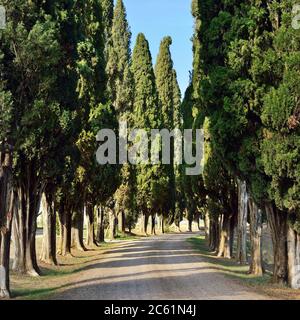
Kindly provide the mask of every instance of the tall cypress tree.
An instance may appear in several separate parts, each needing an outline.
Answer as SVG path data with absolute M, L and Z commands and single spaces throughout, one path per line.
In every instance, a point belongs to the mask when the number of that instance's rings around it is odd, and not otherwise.
M 165 37 L 162 41 L 160 45 L 159 53 L 157 59 L 155 69 L 156 82 L 158 93 L 161 111 L 162 117 L 162 125 L 167 129 L 172 130 L 174 123 L 174 97 L 173 88 L 174 84 L 173 63 L 171 56 L 170 47 L 172 43 L 171 37 Z
M 58 77 L 57 70 L 61 55 L 58 39 L 58 25 L 52 15 L 47 13 L 49 2 L 39 6 L 33 3 L 11 1 L 6 3 L 8 23 L 4 33 L 4 38 L 2 42 L 5 64 L 5 78 L 13 96 L 19 99 L 13 98 L 14 117 L 13 122 L 15 153 L 14 169 L 15 187 L 15 204 L 24 204 L 16 213 L 20 223 L 16 233 L 18 237 L 17 243 L 19 255 L 16 264 L 18 271 L 35 275 L 39 274 L 36 256 L 35 243 L 36 221 L 42 194 L 49 178 L 52 178 L 53 161 L 50 156 L 58 149 L 58 141 L 53 137 L 62 129 L 59 120 L 61 112 L 56 93 Z M 14 42 L 14 49 L 9 45 Z
M 130 28 L 126 16 L 126 11 L 123 0 L 117 0 L 114 12 L 111 35 L 108 47 L 108 59 L 106 69 L 108 80 L 107 86 L 108 96 L 120 117 L 127 117 L 123 114 L 131 110 L 132 100 L 132 79 L 130 69 L 131 52 L 130 48 L 131 34 Z
M 81 37 L 77 47 L 78 55 L 77 69 L 79 74 L 78 89 L 79 106 L 78 113 L 81 125 L 81 131 L 78 139 L 76 145 L 81 153 L 81 157 L 75 180 L 76 192 L 83 195 L 83 201 L 77 201 L 76 197 L 74 198 L 75 210 L 74 223 L 73 227 L 75 244 L 80 249 L 84 249 L 83 240 L 83 207 L 85 206 L 88 214 L 89 230 L 88 245 L 93 245 L 95 241 L 93 229 L 94 227 L 94 219 L 93 210 L 96 202 L 94 185 L 98 182 L 96 173 L 101 169 L 96 164 L 95 156 L 96 150 L 96 145 L 93 141 L 96 133 L 91 126 L 91 119 L 93 119 L 93 123 L 97 128 L 97 121 L 101 124 L 103 121 L 101 111 L 104 115 L 107 111 L 110 117 L 112 115 L 110 108 L 106 103 L 106 98 L 104 94 L 105 74 L 105 46 L 104 42 L 105 34 L 105 28 L 103 21 L 102 9 L 98 0 L 91 0 L 83 2 L 85 4 L 77 3 L 76 10 L 77 15 L 85 17 L 82 21 L 79 29 Z M 115 180 L 113 175 L 111 182 Z
M 300 78 L 299 31 L 292 28 L 291 24 L 292 18 L 292 8 L 294 1 L 284 0 L 286 1 L 273 1 L 269 8 L 270 12 L 269 18 L 272 29 L 273 45 L 269 50 L 269 55 L 262 56 L 266 63 L 271 55 L 272 66 L 268 80 L 271 85 L 269 92 L 264 96 L 262 113 L 261 117 L 265 130 L 261 146 L 262 152 L 262 161 L 266 172 L 271 180 L 268 190 L 268 194 L 275 204 L 277 209 L 271 217 L 270 222 L 272 227 L 274 243 L 276 246 L 275 279 L 285 276 L 285 264 L 287 264 L 287 279 L 291 287 L 296 289 L 300 288 L 299 278 L 300 274 L 299 266 L 300 262 L 300 173 L 299 167 L 300 159 Z M 288 218 L 288 227 L 287 242 L 281 239 L 286 239 L 286 229 L 285 222 Z M 279 229 L 276 225 L 278 218 L 282 225 Z
M 158 109 L 157 103 L 158 103 L 155 79 L 152 63 L 152 59 L 148 42 L 143 34 L 138 34 L 133 53 L 131 70 L 133 74 L 134 86 L 134 122 L 137 127 L 142 128 L 154 128 L 158 125 L 157 121 Z
M 106 72 L 107 76 L 107 96 L 115 108 L 118 120 L 130 121 L 130 114 L 132 110 L 132 93 L 133 95 L 132 84 L 133 80 L 130 68 L 131 58 L 131 51 L 130 47 L 131 39 L 131 33 L 126 14 L 126 9 L 122 0 L 117 0 L 114 10 L 113 15 L 111 34 L 108 40 Z M 127 192 L 131 193 L 130 189 L 128 185 L 132 177 L 128 177 L 128 173 L 133 174 L 128 165 L 124 165 L 121 171 L 121 183 L 120 188 L 116 193 L 115 197 L 118 203 L 126 203 L 120 197 L 130 198 Z M 119 223 L 120 228 L 124 233 L 125 221 L 125 215 L 124 217 L 125 208 L 120 208 L 119 212 L 120 216 Z M 116 229 L 112 225 L 111 228 Z
M 104 30 L 104 37 L 103 35 L 105 46 L 108 45 L 108 41 L 109 41 L 111 36 L 113 19 L 114 5 L 114 1 L 112 0 L 100 0 L 101 7 L 102 11 L 102 23 Z
M 156 82 L 159 100 L 159 106 L 161 111 L 161 115 L 162 127 L 171 131 L 174 129 L 174 118 L 175 110 L 174 111 L 175 104 L 179 102 L 174 100 L 174 98 L 179 99 L 176 96 L 176 88 L 174 88 L 175 79 L 175 75 L 173 71 L 173 62 L 171 56 L 170 47 L 172 43 L 171 37 L 165 37 L 161 42 L 159 51 L 156 63 L 155 70 Z M 174 217 L 175 207 L 175 184 L 174 161 L 174 145 L 172 145 L 171 150 L 170 164 L 165 166 L 166 173 L 168 177 L 169 181 L 169 197 L 168 201 L 169 206 L 169 210 L 171 214 L 171 221 Z
M 198 20 L 196 38 L 202 43 L 198 46 L 200 55 L 195 64 L 201 66 L 197 71 L 197 100 L 201 102 L 210 118 L 210 135 L 215 154 L 222 160 L 226 169 L 238 179 L 245 180 L 250 194 L 250 202 L 251 253 L 252 257 L 250 273 L 262 274 L 261 252 L 259 230 L 259 207 L 265 209 L 271 228 L 274 251 L 274 278 L 276 282 L 285 282 L 289 279 L 292 283 L 298 276 L 294 266 L 299 260 L 299 253 L 296 248 L 298 235 L 297 200 L 297 171 L 296 167 L 298 150 L 297 136 L 298 132 L 297 82 L 298 58 L 296 53 L 298 49 L 297 34 L 291 25 L 291 8 L 294 1 L 260 1 L 251 1 L 244 3 L 237 1 L 221 1 L 211 7 L 211 1 L 195 1 L 193 6 Z M 291 240 L 287 246 L 287 219 L 291 218 L 289 233 Z M 238 252 L 237 257 L 244 262 L 246 255 L 244 250 L 242 255 Z
M 143 34 L 139 34 L 137 38 L 135 47 L 133 53 L 131 70 L 132 70 L 134 81 L 134 99 L 133 108 L 134 112 L 133 123 L 134 127 L 139 128 L 145 128 L 149 134 L 151 129 L 159 128 L 159 119 L 158 115 L 159 111 L 157 103 L 158 101 L 151 55 L 148 42 Z M 150 214 L 156 214 L 152 211 L 154 202 L 158 202 L 156 197 L 161 196 L 156 191 L 159 178 L 158 174 L 160 166 L 158 165 L 153 165 L 139 164 L 136 168 L 136 201 L 139 212 L 145 215 L 144 231 L 146 232 L 148 218 Z

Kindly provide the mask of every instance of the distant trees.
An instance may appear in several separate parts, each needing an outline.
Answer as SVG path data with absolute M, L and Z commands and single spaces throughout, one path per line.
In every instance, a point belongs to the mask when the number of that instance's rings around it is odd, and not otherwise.
M 155 69 L 156 84 L 158 95 L 159 106 L 161 111 L 161 128 L 168 129 L 171 133 L 175 128 L 180 129 L 181 119 L 180 105 L 181 93 L 177 82 L 176 73 L 173 69 L 173 63 L 170 50 L 170 46 L 172 45 L 172 41 L 171 37 L 165 37 L 161 42 L 159 51 L 156 62 Z M 169 195 L 164 210 L 165 216 L 162 217 L 163 221 L 167 217 L 172 218 L 167 223 L 173 222 L 175 217 L 176 197 L 176 188 L 175 184 L 176 180 L 176 173 L 174 159 L 175 161 L 175 155 L 174 144 L 171 144 L 170 157 L 170 165 L 163 165 L 164 175 L 167 182 Z M 170 141 L 174 141 L 174 138 Z
M 134 83 L 134 89 L 133 112 L 132 123 L 135 128 L 145 128 L 150 135 L 150 129 L 155 129 L 160 127 L 158 103 L 158 99 L 153 68 L 151 55 L 148 42 L 143 34 L 138 34 L 133 53 L 131 70 L 133 75 Z M 136 203 L 137 209 L 142 215 L 144 224 L 143 228 L 143 232 L 147 234 L 148 221 L 150 216 L 156 214 L 158 209 L 154 204 L 159 194 L 156 189 L 158 186 L 160 164 L 154 165 L 141 163 L 142 154 L 139 154 L 140 159 L 136 159 L 137 163 L 135 167 L 135 173 Z M 138 141 L 141 137 L 138 136 L 133 139 Z

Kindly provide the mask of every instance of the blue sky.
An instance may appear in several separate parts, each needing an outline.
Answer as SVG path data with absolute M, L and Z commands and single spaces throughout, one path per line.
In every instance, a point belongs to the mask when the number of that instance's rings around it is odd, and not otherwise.
M 188 85 L 189 79 L 189 72 L 192 68 L 192 59 L 193 59 L 191 38 L 193 33 L 193 18 L 191 14 L 191 0 L 123 0 L 127 10 L 127 15 L 132 33 L 132 46 L 134 46 L 137 34 L 140 32 L 144 33 L 150 44 L 153 61 L 155 63 L 158 52 L 161 39 L 167 35 L 171 36 L 173 40 L 171 49 L 174 66 L 178 75 L 178 81 L 183 95 Z

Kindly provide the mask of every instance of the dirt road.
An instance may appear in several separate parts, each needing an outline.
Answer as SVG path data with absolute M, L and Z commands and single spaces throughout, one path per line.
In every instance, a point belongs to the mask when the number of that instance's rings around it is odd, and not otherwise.
M 251 300 L 264 299 L 271 299 L 253 291 L 226 277 L 216 268 L 204 260 L 192 247 L 186 240 L 193 235 L 187 233 L 181 234 L 171 234 L 123 243 L 107 252 L 101 258 L 78 273 L 76 283 L 55 297 L 55 299 L 72 300 L 82 299 L 101 300 L 116 300 L 133 299 L 138 300 L 165 299 L 169 300 L 178 299 L 182 300 L 195 299 L 247 299 Z

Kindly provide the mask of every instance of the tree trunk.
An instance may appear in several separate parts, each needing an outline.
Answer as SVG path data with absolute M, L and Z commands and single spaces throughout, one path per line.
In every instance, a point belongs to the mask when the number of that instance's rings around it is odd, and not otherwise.
M 221 233 L 219 246 L 218 255 L 220 257 L 231 259 L 232 254 L 231 247 L 231 235 L 230 230 L 231 216 L 227 214 L 226 213 L 223 217 L 221 227 Z
M 300 289 L 300 235 L 290 227 L 289 226 L 288 233 L 288 282 L 291 288 L 296 289 Z
M 238 206 L 238 215 L 237 238 L 237 248 L 236 259 L 238 263 L 242 264 L 246 264 L 247 262 L 247 227 L 248 204 L 248 197 L 246 185 L 246 182 L 239 182 L 238 193 L 239 193 Z
M 261 276 L 264 272 L 263 268 L 262 253 L 261 239 L 262 235 L 262 212 L 257 206 L 253 199 L 250 198 L 249 201 L 250 224 L 250 228 L 251 250 L 251 262 L 250 266 L 249 273 L 254 275 Z
M 21 269 L 23 265 L 21 261 L 25 261 L 25 257 L 24 246 L 23 244 L 25 240 L 24 237 L 25 236 L 24 232 L 20 232 L 24 227 L 23 219 L 21 219 L 22 215 L 22 203 L 21 205 L 22 194 L 21 189 L 16 190 L 18 191 L 14 191 L 14 206 L 13 225 L 12 229 L 13 229 L 12 235 L 14 247 L 14 257 L 13 261 L 12 270 L 18 273 L 25 273 L 25 267 Z
M 19 273 L 26 273 L 32 276 L 40 276 L 40 270 L 37 263 L 36 254 L 36 222 L 39 210 L 42 195 L 45 185 L 36 181 L 35 174 L 36 170 L 28 165 L 25 170 L 26 172 L 26 184 L 22 183 L 17 189 L 14 195 L 18 197 L 17 202 L 19 206 L 21 207 L 15 210 L 16 220 L 17 223 L 14 226 L 14 237 L 20 239 L 19 244 L 20 248 L 19 252 L 20 256 L 16 259 L 15 258 L 14 269 Z
M 83 236 L 84 218 L 84 214 L 82 209 L 80 210 L 74 214 L 72 229 L 72 247 L 76 249 L 81 251 L 85 251 L 87 250 L 84 245 L 83 240 Z
M 43 194 L 42 199 L 42 204 L 43 226 L 43 236 L 42 249 L 40 257 L 40 260 L 48 264 L 53 265 L 57 265 L 56 252 L 56 213 L 54 204 L 53 193 L 49 192 Z
M 210 225 L 210 221 L 209 216 L 206 212 L 204 219 L 204 224 L 205 236 L 205 240 L 208 241 L 209 241 Z
M 217 218 L 213 218 L 210 222 L 210 226 L 209 241 L 209 247 L 212 252 L 216 252 L 218 250 L 220 243 L 220 237 L 219 222 Z
M 139 221 L 139 231 L 141 235 L 145 232 L 144 231 L 145 218 L 144 214 L 141 214 Z
M 165 219 L 163 215 L 161 217 L 161 226 L 160 224 L 161 230 L 161 234 L 164 234 L 165 232 Z
M 149 215 L 147 214 L 145 214 L 144 219 L 143 233 L 147 236 L 148 235 L 148 231 Z
M 154 214 L 152 215 L 151 216 L 151 235 L 156 235 L 156 215 Z
M 0 298 L 10 298 L 9 268 L 10 258 L 10 251 L 11 231 L 13 212 L 13 200 L 14 196 L 13 189 L 12 161 L 12 154 L 10 149 L 9 151 L 4 153 L 0 153 Z
M 118 215 L 118 231 L 124 235 L 126 231 L 125 229 L 126 221 L 125 212 L 122 210 L 121 210 Z
M 109 209 L 109 239 L 112 240 L 116 239 L 117 227 L 116 223 L 117 221 L 114 210 L 113 209 Z
M 188 231 L 191 232 L 192 232 L 193 219 L 193 215 L 189 214 L 188 219 Z
M 195 216 L 195 221 L 197 224 L 198 231 L 201 231 L 201 223 L 200 219 L 201 221 L 201 217 L 200 213 L 196 213 Z
M 287 213 L 279 211 L 273 204 L 266 204 L 266 210 L 267 216 L 271 231 L 273 245 L 274 255 L 274 268 L 273 275 L 275 283 L 283 284 L 287 283 L 288 277 L 288 266 L 287 243 Z
M 96 240 L 95 240 L 94 221 L 94 206 L 91 204 L 87 204 L 86 208 L 87 220 L 87 238 L 86 245 L 90 247 L 97 246 Z
M 68 207 L 63 200 L 60 204 L 59 211 L 60 224 L 61 228 L 60 239 L 60 244 L 58 252 L 61 256 L 71 255 L 71 236 L 72 224 L 71 213 Z
M 234 241 L 235 233 L 236 223 L 236 219 L 237 215 L 235 214 L 231 217 L 230 222 L 230 239 L 229 243 L 230 247 L 231 257 L 233 257 L 234 249 Z
M 105 233 L 104 216 L 104 211 L 102 207 L 103 206 L 99 206 L 97 210 L 98 212 L 98 223 L 97 234 L 96 241 L 99 243 L 104 243 L 105 241 Z

